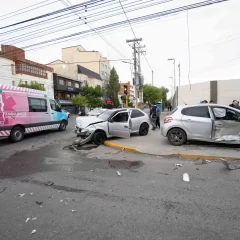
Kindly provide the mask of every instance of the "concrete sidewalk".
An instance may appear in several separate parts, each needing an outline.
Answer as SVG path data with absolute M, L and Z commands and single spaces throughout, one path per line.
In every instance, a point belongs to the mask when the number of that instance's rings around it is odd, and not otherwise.
M 233 145 L 217 144 L 198 142 L 194 142 L 181 146 L 174 146 L 169 143 L 167 139 L 160 135 L 160 130 L 156 130 L 154 131 L 150 130 L 148 135 L 143 137 L 138 135 L 134 135 L 129 139 L 115 138 L 105 142 L 105 145 L 118 148 L 123 148 L 126 150 L 148 154 L 158 155 L 162 156 L 177 155 L 183 158 L 193 158 L 195 159 L 200 157 L 205 159 L 214 160 L 219 160 L 222 158 L 231 160 L 236 159 L 240 159 L 240 145 Z

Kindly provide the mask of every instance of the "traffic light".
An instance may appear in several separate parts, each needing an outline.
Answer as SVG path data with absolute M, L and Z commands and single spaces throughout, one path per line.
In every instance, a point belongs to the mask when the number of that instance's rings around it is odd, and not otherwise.
M 127 95 L 128 95 L 128 86 L 126 85 L 124 85 L 124 94 Z

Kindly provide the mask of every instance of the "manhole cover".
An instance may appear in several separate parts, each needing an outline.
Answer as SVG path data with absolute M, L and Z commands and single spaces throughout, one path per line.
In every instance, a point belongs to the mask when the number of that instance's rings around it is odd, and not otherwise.
M 119 160 L 110 160 L 109 159 L 108 164 L 111 168 L 124 169 L 139 168 L 143 166 L 145 164 L 141 161 L 135 161 Z

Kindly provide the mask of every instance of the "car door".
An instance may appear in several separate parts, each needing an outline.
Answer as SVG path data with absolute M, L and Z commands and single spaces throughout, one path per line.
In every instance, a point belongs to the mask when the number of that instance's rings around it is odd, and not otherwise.
M 182 110 L 182 114 L 183 114 L 181 121 L 187 131 L 187 134 L 189 139 L 210 140 L 212 136 L 213 121 L 212 120 L 210 116 L 210 114 L 208 106 L 198 106 L 194 107 L 187 107 Z
M 131 116 L 131 132 L 135 132 L 139 131 L 139 129 L 143 119 L 144 116 L 145 118 L 145 116 L 142 112 L 137 109 L 133 109 L 130 116 Z
M 125 138 L 129 138 L 130 136 L 130 123 L 129 125 L 130 117 L 130 113 L 127 111 L 123 111 L 116 113 L 108 122 L 108 130 L 110 135 L 112 136 Z
M 51 122 L 52 126 L 54 124 L 59 124 L 63 119 L 66 120 L 67 120 L 67 116 L 66 113 L 62 112 L 61 108 L 59 106 L 56 102 L 55 100 L 51 99 L 49 99 L 50 108 Z
M 211 108 L 214 116 L 214 129 L 213 138 L 215 141 L 224 142 L 240 142 L 240 112 L 234 110 L 230 108 L 224 107 L 220 107 L 216 106 Z

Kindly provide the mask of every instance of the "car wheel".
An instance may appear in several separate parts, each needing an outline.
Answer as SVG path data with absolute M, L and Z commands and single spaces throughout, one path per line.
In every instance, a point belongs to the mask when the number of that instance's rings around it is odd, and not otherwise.
M 10 137 L 11 141 L 14 142 L 21 142 L 19 141 L 23 140 L 24 136 L 24 131 L 22 127 L 15 127 L 11 130 Z
M 106 134 L 103 132 L 96 132 L 93 136 L 92 140 L 96 145 L 100 145 L 103 144 L 106 139 Z
M 177 146 L 183 145 L 187 140 L 187 138 L 186 134 L 182 129 L 178 128 L 173 128 L 175 129 L 171 129 L 168 133 L 168 139 L 171 144 Z
M 67 124 L 66 121 L 61 121 L 59 128 L 59 131 L 65 131 L 66 129 Z
M 139 131 L 139 135 L 142 136 L 146 136 L 148 134 L 149 130 L 149 126 L 145 123 L 141 124 Z

